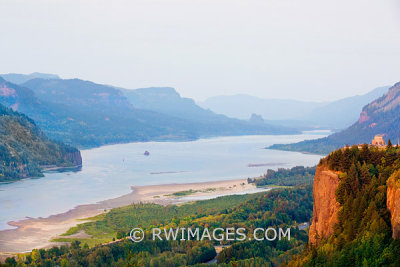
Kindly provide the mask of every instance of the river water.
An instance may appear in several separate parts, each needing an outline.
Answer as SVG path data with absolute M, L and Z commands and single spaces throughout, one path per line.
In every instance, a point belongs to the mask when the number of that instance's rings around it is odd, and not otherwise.
M 53 214 L 64 212 L 78 205 L 94 203 L 101 200 L 113 198 L 131 192 L 130 186 L 178 183 L 200 182 L 236 179 L 258 176 L 265 173 L 267 169 L 287 168 L 300 165 L 312 166 L 317 164 L 321 156 L 315 155 L 264 149 L 264 147 L 277 143 L 290 143 L 308 139 L 320 138 L 326 136 L 328 132 L 306 132 L 300 135 L 220 137 L 187 142 L 157 142 L 135 143 L 111 145 L 82 151 L 83 167 L 81 171 L 75 172 L 57 172 L 45 173 L 45 177 L 34 179 L 29 179 L 7 184 L 0 184 L 0 229 L 12 228 L 6 222 L 32 217 L 46 217 Z M 142 155 L 146 150 L 150 152 L 149 156 Z

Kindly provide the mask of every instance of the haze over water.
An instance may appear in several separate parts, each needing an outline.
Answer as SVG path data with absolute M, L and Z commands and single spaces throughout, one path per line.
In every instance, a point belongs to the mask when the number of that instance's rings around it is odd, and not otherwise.
M 315 133 L 307 132 L 301 135 L 220 137 L 187 142 L 158 142 L 134 143 L 113 145 L 82 151 L 83 165 L 82 171 L 76 172 L 52 173 L 46 173 L 44 178 L 24 180 L 8 184 L 0 184 L 0 229 L 12 228 L 6 222 L 23 219 L 27 217 L 43 217 L 67 211 L 78 205 L 94 203 L 103 200 L 120 196 L 131 192 L 130 186 L 199 182 L 236 179 L 258 176 L 265 173 L 267 169 L 288 168 L 301 165 L 306 166 L 312 166 L 317 164 L 321 156 L 291 152 L 263 149 L 264 147 L 277 143 L 291 143 L 307 139 L 322 138 L 330 133 Z M 143 156 L 145 150 L 150 151 L 150 156 Z M 264 165 L 250 168 L 249 164 Z

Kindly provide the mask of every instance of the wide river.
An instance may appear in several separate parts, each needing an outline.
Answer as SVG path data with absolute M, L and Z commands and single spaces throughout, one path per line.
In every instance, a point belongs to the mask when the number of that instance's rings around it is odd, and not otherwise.
M 287 168 L 300 165 L 311 166 L 318 164 L 320 156 L 315 155 L 264 149 L 264 147 L 277 143 L 289 143 L 326 136 L 327 132 L 306 132 L 301 135 L 220 137 L 187 142 L 157 142 L 135 143 L 112 145 L 82 151 L 83 167 L 80 172 L 46 173 L 44 177 L 36 179 L 29 179 L 7 184 L 0 184 L 0 229 L 12 228 L 6 223 L 13 220 L 19 220 L 28 217 L 46 217 L 53 214 L 64 212 L 81 204 L 88 204 L 120 196 L 132 192 L 129 186 L 213 181 L 245 178 L 258 176 L 265 173 L 267 169 Z M 150 152 L 149 156 L 142 155 L 146 150 Z M 257 167 L 248 167 L 253 163 Z

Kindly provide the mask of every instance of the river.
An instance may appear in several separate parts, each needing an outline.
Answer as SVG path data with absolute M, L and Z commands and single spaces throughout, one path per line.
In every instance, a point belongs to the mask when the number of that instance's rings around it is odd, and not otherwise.
M 32 217 L 45 217 L 67 211 L 78 205 L 94 203 L 101 200 L 113 198 L 131 192 L 130 186 L 161 184 L 199 182 L 236 179 L 258 176 L 265 173 L 267 169 L 287 168 L 300 165 L 312 166 L 317 164 L 321 156 L 309 154 L 264 149 L 264 147 L 277 143 L 289 143 L 326 136 L 328 132 L 306 132 L 300 135 L 287 135 L 223 137 L 204 139 L 188 142 L 153 142 L 110 145 L 88 150 L 82 150 L 83 166 L 82 170 L 77 172 L 53 172 L 45 173 L 45 177 L 25 180 L 7 184 L 0 184 L 0 229 L 12 228 L 6 222 Z M 143 154 L 146 150 L 150 152 L 149 157 Z

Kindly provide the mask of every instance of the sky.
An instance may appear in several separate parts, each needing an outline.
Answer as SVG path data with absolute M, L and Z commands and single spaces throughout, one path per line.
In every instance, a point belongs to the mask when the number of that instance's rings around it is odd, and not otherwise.
M 307 0 L 114 0 L 78 1 L 74 0 L 0 0 L 0 73 L 26 73 L 39 72 L 59 74 L 63 78 L 78 78 L 132 89 L 153 86 L 174 86 L 181 95 L 200 101 L 212 96 L 244 93 L 264 98 L 278 98 L 317 101 L 329 101 L 367 92 L 379 86 L 394 84 L 400 80 L 400 0 L 337 0 L 333 1 Z

